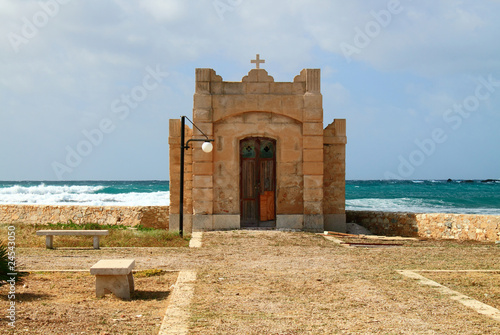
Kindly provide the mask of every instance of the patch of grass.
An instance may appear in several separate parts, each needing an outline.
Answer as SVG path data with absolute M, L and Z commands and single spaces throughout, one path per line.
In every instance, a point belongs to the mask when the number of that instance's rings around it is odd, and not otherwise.
M 143 278 L 156 276 L 160 276 L 165 273 L 165 271 L 160 269 L 149 269 L 147 270 L 139 271 L 135 273 L 134 272 L 134 277 L 139 278 Z
M 35 224 L 35 228 L 38 230 L 44 229 L 65 230 L 105 230 L 116 229 L 121 230 L 128 229 L 128 227 L 123 225 L 103 225 L 96 223 L 84 223 L 80 224 L 76 223 L 69 219 L 67 223 L 60 223 L 62 222 L 57 223 Z
M 187 247 L 189 244 L 189 237 L 181 237 L 178 232 L 172 232 L 162 229 L 149 228 L 138 226 L 133 228 L 121 225 L 100 225 L 95 223 L 77 224 L 70 221 L 68 223 L 46 224 L 40 224 L 32 225 L 19 223 L 11 224 L 0 224 L 0 242 L 6 239 L 9 226 L 16 226 L 16 247 L 34 247 L 45 248 L 45 236 L 37 236 L 35 231 L 42 230 L 109 230 L 109 234 L 100 238 L 100 247 Z M 81 247 L 92 248 L 92 236 L 54 236 L 54 248 L 69 247 Z

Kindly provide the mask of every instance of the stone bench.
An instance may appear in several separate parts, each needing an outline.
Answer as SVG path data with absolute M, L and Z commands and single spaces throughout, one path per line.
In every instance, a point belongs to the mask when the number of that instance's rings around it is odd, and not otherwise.
M 107 260 L 100 260 L 90 268 L 90 273 L 96 276 L 96 296 L 101 297 L 105 295 L 105 293 L 110 292 L 116 296 L 123 299 L 130 299 L 131 294 L 134 292 L 134 283 L 132 271 L 135 265 L 135 259 L 109 259 Z
M 40 236 L 46 236 L 46 249 L 53 249 L 53 236 L 58 235 L 65 235 L 86 236 L 93 236 L 93 245 L 94 249 L 99 249 L 99 237 L 110 234 L 108 230 L 40 230 L 35 233 Z

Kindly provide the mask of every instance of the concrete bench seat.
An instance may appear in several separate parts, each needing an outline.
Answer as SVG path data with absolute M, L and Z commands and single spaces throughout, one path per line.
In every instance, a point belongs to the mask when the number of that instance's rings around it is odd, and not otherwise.
M 105 293 L 110 292 L 123 299 L 130 299 L 131 294 L 134 292 L 134 283 L 132 270 L 135 266 L 135 259 L 108 259 L 106 260 L 100 260 L 90 268 L 90 273 L 96 276 L 96 296 L 101 297 L 105 295 Z
M 99 249 L 99 240 L 100 236 L 108 235 L 110 231 L 106 230 L 40 230 L 35 233 L 40 236 L 46 236 L 46 249 L 53 249 L 53 236 L 58 235 L 64 235 L 85 236 L 93 236 L 93 245 L 94 249 Z

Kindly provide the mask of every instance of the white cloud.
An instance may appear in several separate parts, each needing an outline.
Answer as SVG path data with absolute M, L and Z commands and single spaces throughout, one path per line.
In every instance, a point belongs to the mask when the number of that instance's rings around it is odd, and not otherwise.
M 148 13 L 159 21 L 165 21 L 169 22 L 178 21 L 182 19 L 185 15 L 188 9 L 187 7 L 188 1 L 166 0 L 142 0 L 140 3 L 140 7 L 146 10 Z

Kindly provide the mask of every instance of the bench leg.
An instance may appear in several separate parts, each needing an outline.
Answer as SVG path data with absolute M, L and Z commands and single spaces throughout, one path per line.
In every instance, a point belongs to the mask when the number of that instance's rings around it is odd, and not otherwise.
M 99 249 L 99 236 L 93 236 L 93 248 L 95 249 Z
M 53 249 L 53 235 L 46 235 L 46 248 L 49 249 Z
M 116 296 L 122 299 L 130 299 L 132 291 L 129 284 L 129 280 L 127 275 L 96 275 L 96 297 L 103 297 L 106 292 L 111 292 Z
M 130 293 L 131 294 L 133 293 L 135 288 L 134 285 L 134 281 L 132 272 L 130 272 L 127 276 L 128 281 L 129 285 Z

